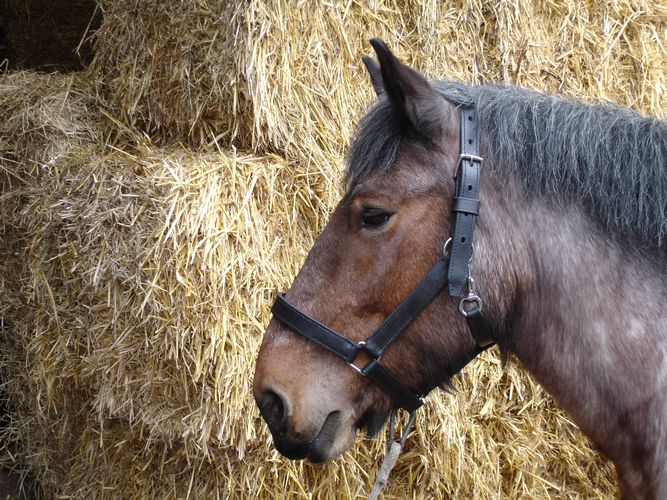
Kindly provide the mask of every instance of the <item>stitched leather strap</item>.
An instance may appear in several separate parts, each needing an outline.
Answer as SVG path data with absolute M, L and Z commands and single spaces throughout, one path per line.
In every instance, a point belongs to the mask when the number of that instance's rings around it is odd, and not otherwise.
M 474 108 L 463 108 L 461 112 L 460 147 L 461 155 L 455 181 L 455 192 L 453 206 L 453 223 L 450 264 L 448 274 L 448 289 L 450 296 L 460 297 L 469 274 L 469 265 L 473 249 L 472 245 L 476 217 L 479 210 L 479 193 L 481 158 L 479 158 L 479 135 Z
M 352 363 L 360 350 L 359 346 L 317 321 L 307 316 L 285 300 L 285 293 L 280 293 L 277 297 L 272 307 L 272 314 L 284 324 L 294 331 L 309 339 L 342 358 L 349 363 Z
M 480 203 L 478 200 L 474 200 L 466 198 L 458 197 L 453 197 L 452 212 L 459 212 L 471 214 L 478 215 L 479 211 Z
M 273 315 L 286 326 L 343 359 L 355 368 L 360 373 L 368 378 L 393 398 L 397 405 L 408 410 L 413 411 L 423 405 L 422 395 L 408 389 L 379 363 L 379 357 L 371 360 L 364 368 L 360 369 L 352 364 L 363 346 L 354 343 L 317 321 L 307 316 L 286 301 L 285 294 L 281 293 L 277 297 L 272 308 Z M 433 267 L 439 267 L 440 261 Z M 439 286 L 442 289 L 444 283 Z M 414 292 L 407 298 L 414 295 Z
M 409 324 L 424 310 L 441 291 L 447 281 L 447 261 L 444 257 L 438 261 L 429 272 L 413 290 L 385 320 L 367 340 L 364 349 L 372 356 L 377 359 L 381 357 L 384 351 Z
M 481 310 L 476 307 L 474 309 L 465 311 L 467 312 L 466 320 L 469 329 L 472 335 L 480 349 L 481 352 L 496 344 L 492 338 L 492 334 L 490 326 L 482 314 Z
M 360 371 L 360 372 L 371 380 L 383 390 L 392 396 L 398 406 L 403 408 L 409 411 L 413 411 L 423 405 L 423 399 L 406 388 L 389 372 L 381 365 L 377 359 L 374 359 Z

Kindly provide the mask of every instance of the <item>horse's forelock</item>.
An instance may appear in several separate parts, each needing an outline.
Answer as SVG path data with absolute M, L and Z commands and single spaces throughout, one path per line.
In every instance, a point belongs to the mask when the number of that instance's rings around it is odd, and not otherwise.
M 345 177 L 345 181 L 348 191 L 376 171 L 385 171 L 394 163 L 404 132 L 404 123 L 386 98 L 380 97 L 370 108 L 358 125 L 349 152 Z

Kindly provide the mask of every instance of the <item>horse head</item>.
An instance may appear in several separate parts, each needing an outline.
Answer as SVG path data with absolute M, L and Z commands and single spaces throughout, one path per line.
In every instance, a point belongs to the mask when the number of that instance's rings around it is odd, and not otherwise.
M 380 64 L 369 58 L 363 58 L 379 99 L 360 124 L 349 155 L 345 194 L 309 254 L 285 299 L 302 313 L 357 343 L 369 337 L 411 292 L 443 254 L 443 248 L 451 230 L 452 181 L 459 161 L 460 110 L 435 90 L 423 76 L 397 59 L 381 40 L 371 40 Z M 372 435 L 378 431 L 397 401 L 358 371 L 371 359 L 363 349 L 349 364 L 274 318 L 266 331 L 256 365 L 254 395 L 279 451 L 289 458 L 320 462 L 335 458 L 351 446 L 360 428 Z M 448 378 L 479 351 L 458 308 L 459 302 L 441 292 L 382 355 L 382 367 L 411 392 L 422 395 L 448 382 Z

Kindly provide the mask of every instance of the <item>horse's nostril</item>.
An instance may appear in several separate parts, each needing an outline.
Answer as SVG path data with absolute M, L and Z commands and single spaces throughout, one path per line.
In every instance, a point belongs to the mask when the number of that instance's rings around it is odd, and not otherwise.
M 282 425 L 285 415 L 285 405 L 281 397 L 274 392 L 269 390 L 263 392 L 259 405 L 260 413 L 266 421 L 270 428 L 275 429 Z

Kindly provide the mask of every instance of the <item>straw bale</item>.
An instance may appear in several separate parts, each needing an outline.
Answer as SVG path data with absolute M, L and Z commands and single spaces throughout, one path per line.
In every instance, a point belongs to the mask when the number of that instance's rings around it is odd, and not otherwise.
M 58 73 L 44 74 L 28 71 L 19 71 L 0 74 L 0 167 L 7 176 L 21 165 L 31 165 L 36 168 L 41 165 L 54 161 L 71 147 L 94 144 L 100 140 L 98 129 L 100 118 L 93 95 L 94 91 L 89 78 L 86 74 L 63 75 Z
M 374 35 L 384 38 L 397 54 L 431 77 L 453 78 L 468 82 L 485 81 L 511 83 L 592 100 L 611 100 L 653 114 L 664 114 L 667 12 L 664 3 L 652 1 L 527 2 L 516 0 L 491 3 L 480 0 L 439 2 L 432 0 L 401 2 L 397 0 L 328 2 L 296 2 L 285 0 L 251 0 L 244 2 L 205 0 L 164 3 L 158 0 L 142 1 L 100 0 L 105 17 L 97 37 L 94 66 L 98 73 L 111 110 L 128 123 L 142 127 L 156 138 L 206 145 L 216 139 L 263 151 L 279 151 L 305 163 L 325 161 L 320 152 L 340 155 L 345 149 L 359 114 L 372 94 L 359 58 L 370 51 L 367 40 Z
M 187 140 L 195 144 L 209 143 L 217 138 L 227 140 L 240 134 L 239 127 L 245 116 L 250 114 L 245 86 L 236 64 L 245 57 L 243 45 L 237 39 L 237 11 L 243 3 L 219 0 L 165 2 L 161 0 L 98 0 L 104 19 L 96 34 L 94 59 L 92 65 L 98 75 L 98 90 L 107 103 L 107 107 L 114 116 L 133 127 L 140 127 L 157 139 Z

